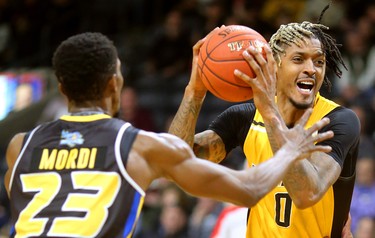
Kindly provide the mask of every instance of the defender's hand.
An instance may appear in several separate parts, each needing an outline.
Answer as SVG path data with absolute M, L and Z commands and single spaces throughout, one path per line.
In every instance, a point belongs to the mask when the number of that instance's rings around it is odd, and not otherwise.
M 284 135 L 289 148 L 299 154 L 297 158 L 302 159 L 309 157 L 310 154 L 317 151 L 324 152 L 326 153 L 331 151 L 332 148 L 329 146 L 317 145 L 315 144 L 333 137 L 334 133 L 331 131 L 320 133 L 317 132 L 330 122 L 329 118 L 324 118 L 320 120 L 307 129 L 304 128 L 313 110 L 310 107 L 304 114 L 299 121 L 293 128 L 288 130 Z

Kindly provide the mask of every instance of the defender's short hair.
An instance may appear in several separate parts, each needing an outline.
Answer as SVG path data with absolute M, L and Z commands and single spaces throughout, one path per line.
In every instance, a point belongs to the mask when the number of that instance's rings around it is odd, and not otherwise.
M 104 88 L 109 79 L 116 73 L 116 66 L 118 54 L 113 42 L 101 33 L 93 33 L 89 32 L 72 36 L 60 44 L 56 50 L 53 57 L 52 62 L 55 72 L 56 77 L 63 87 L 67 97 L 71 100 L 76 101 L 96 100 L 102 97 Z

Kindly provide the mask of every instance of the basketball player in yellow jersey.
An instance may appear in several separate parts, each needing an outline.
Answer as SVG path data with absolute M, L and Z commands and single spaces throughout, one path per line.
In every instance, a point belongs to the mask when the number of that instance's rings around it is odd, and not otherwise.
M 330 121 L 326 118 L 307 129 L 303 129 L 311 112 L 306 113 L 303 120 L 290 131 L 290 139 L 271 159 L 255 168 L 251 168 L 245 171 L 236 171 L 195 157 L 190 147 L 178 137 L 164 133 L 159 134 L 137 129 L 129 123 L 112 117 L 119 111 L 120 94 L 123 84 L 120 61 L 115 47 L 109 39 L 100 33 L 83 33 L 71 37 L 60 44 L 53 57 L 53 63 L 60 90 L 67 97 L 69 115 L 65 115 L 54 121 L 40 125 L 29 132 L 16 134 L 8 146 L 7 155 L 8 170 L 5 177 L 5 183 L 11 206 L 13 228 L 9 237 L 123 237 L 130 238 L 141 210 L 146 189 L 154 179 L 165 177 L 175 182 L 186 191 L 197 196 L 204 196 L 235 203 L 244 206 L 253 206 L 262 197 L 280 182 L 291 165 L 311 153 L 316 151 L 329 152 L 331 147 L 314 144 L 333 137 L 332 131 L 312 136 Z
M 355 168 L 358 150 L 360 127 L 359 121 L 354 112 L 320 96 L 319 91 L 323 82 L 330 83 L 325 75 L 327 67 L 340 76 L 341 72 L 339 66 L 344 63 L 333 38 L 325 32 L 327 26 L 305 22 L 282 25 L 269 42 L 270 47 L 265 47 L 266 59 L 252 47 L 248 49 L 242 54 L 257 75 L 253 79 L 236 69 L 234 74 L 249 84 L 252 88 L 254 96 L 253 102 L 239 104 L 231 107 L 218 116 L 209 126 L 208 130 L 195 134 L 194 128 L 207 91 L 198 73 L 193 71 L 180 106 L 168 131 L 182 138 L 192 146 L 197 156 L 216 162 L 222 161 L 231 150 L 237 146 L 242 146 L 250 167 L 257 167 L 280 149 L 289 133 L 288 129 L 296 124 L 307 110 L 314 109 L 307 123 L 309 126 L 324 117 L 330 118 L 331 122 L 320 131 L 334 130 L 334 137 L 319 144 L 329 145 L 333 148 L 330 153 L 316 152 L 294 164 L 280 184 L 249 210 L 247 233 L 247 238 L 316 238 L 329 237 L 333 238 L 352 237 L 347 223 L 355 176 Z M 194 47 L 193 67 L 197 67 L 200 41 Z

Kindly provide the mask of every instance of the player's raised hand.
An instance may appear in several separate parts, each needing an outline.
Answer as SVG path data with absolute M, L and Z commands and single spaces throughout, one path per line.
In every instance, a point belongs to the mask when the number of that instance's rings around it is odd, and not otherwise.
M 198 67 L 199 52 L 204 42 L 208 39 L 210 35 L 215 33 L 216 32 L 221 29 L 221 27 L 217 27 L 214 29 L 203 38 L 198 41 L 193 47 L 193 51 L 192 68 L 190 80 L 188 86 L 192 88 L 197 92 L 200 92 L 204 96 L 207 91 L 207 90 L 200 77 Z
M 275 105 L 276 85 L 277 76 L 276 78 L 277 65 L 273 57 L 272 52 L 269 45 L 264 45 L 262 50 L 266 52 L 266 57 L 264 57 L 263 53 L 253 47 L 247 48 L 243 53 L 244 58 L 252 69 L 254 71 L 255 77 L 251 77 L 248 75 L 238 70 L 235 71 L 235 75 L 242 80 L 251 86 L 253 92 L 254 102 L 262 115 L 263 115 L 264 110 Z

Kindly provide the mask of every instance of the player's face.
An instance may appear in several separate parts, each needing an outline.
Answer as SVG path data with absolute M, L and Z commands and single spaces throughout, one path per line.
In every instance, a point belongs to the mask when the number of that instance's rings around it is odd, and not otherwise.
M 281 55 L 281 64 L 277 72 L 277 93 L 278 99 L 283 100 L 284 103 L 290 103 L 295 107 L 299 109 L 305 109 L 311 107 L 318 92 L 324 80 L 326 64 L 325 56 L 319 40 L 315 38 L 304 38 L 307 40 L 299 46 L 293 44 L 285 49 L 286 50 L 285 55 Z

